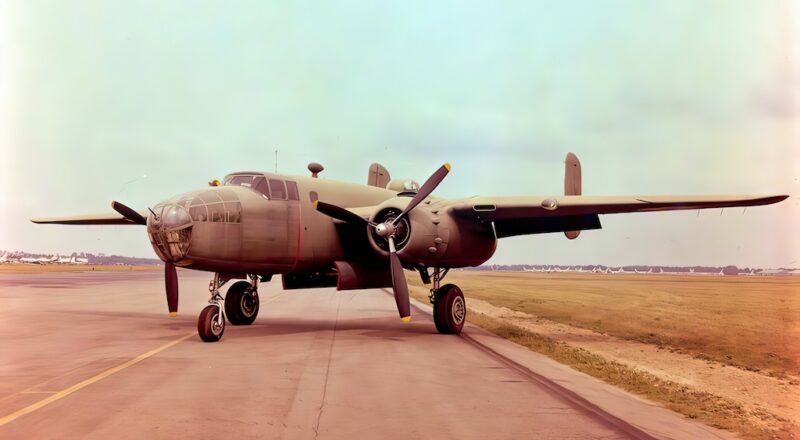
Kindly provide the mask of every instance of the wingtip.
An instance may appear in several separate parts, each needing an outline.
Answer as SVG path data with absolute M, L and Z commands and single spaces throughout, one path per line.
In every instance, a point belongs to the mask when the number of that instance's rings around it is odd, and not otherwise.
M 451 171 L 451 165 L 450 163 L 446 163 L 443 165 L 449 173 L 450 169 Z
M 317 200 L 315 200 L 312 204 L 313 208 L 316 210 L 317 210 L 319 201 Z
M 169 312 L 169 314 L 172 318 L 173 317 L 177 316 L 177 312 Z
M 411 321 L 411 316 L 407 316 L 405 317 L 401 317 L 401 321 L 405 323 L 407 323 Z

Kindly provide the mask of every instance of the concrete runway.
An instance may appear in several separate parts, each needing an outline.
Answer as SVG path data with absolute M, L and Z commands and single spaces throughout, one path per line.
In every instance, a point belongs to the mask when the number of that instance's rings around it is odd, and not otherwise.
M 221 343 L 202 343 L 196 335 L 196 318 L 207 300 L 210 275 L 179 271 L 181 304 L 178 317 L 168 317 L 161 273 L 124 272 L 48 273 L 25 275 L 0 274 L 0 336 L 0 439 L 131 438 L 271 438 L 326 439 L 349 438 L 454 438 L 461 439 L 520 438 L 732 438 L 729 434 L 701 425 L 572 370 L 533 352 L 468 325 L 462 337 L 437 335 L 426 306 L 416 302 L 411 324 L 400 323 L 392 297 L 380 290 L 337 292 L 331 288 L 282 292 L 279 279 L 260 285 L 261 312 L 253 326 L 227 326 Z

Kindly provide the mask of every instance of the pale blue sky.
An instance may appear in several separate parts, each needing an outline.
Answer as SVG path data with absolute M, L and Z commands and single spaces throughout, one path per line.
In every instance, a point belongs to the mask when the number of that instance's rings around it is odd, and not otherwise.
M 363 182 L 370 162 L 383 162 L 394 176 L 423 180 L 443 162 L 452 162 L 453 171 L 437 192 L 440 196 L 557 194 L 562 190 L 563 156 L 573 150 L 583 162 L 585 194 L 630 194 L 799 193 L 800 155 L 798 147 L 800 71 L 799 8 L 791 2 L 733 1 L 640 2 L 633 1 L 403 2 L 95 2 L 7 1 L 0 4 L 0 175 L 2 186 L 0 248 L 46 252 L 87 251 L 153 257 L 143 228 L 36 226 L 26 222 L 29 217 L 106 211 L 114 198 L 139 209 L 238 169 L 273 169 L 273 150 L 278 147 L 280 172 L 303 174 L 310 160 L 325 164 L 324 177 Z M 503 239 L 492 263 L 713 264 L 800 266 L 800 238 L 795 231 L 800 214 L 800 198 L 794 197 L 778 206 L 739 210 L 603 216 L 604 230 L 588 232 L 571 242 L 559 234 Z

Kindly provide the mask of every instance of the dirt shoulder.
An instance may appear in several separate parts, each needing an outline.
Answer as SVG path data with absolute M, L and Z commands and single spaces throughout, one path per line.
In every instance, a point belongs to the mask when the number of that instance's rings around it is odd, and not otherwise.
M 469 298 L 469 306 L 471 310 L 511 324 L 569 346 L 582 349 L 606 359 L 649 374 L 663 380 L 682 385 L 698 392 L 711 394 L 744 409 L 744 416 L 754 425 L 770 431 L 788 431 L 800 432 L 800 379 L 796 377 L 777 378 L 708 360 L 699 359 L 693 356 L 653 345 L 618 338 L 589 330 L 558 323 L 532 315 L 502 307 L 497 307 L 485 301 Z

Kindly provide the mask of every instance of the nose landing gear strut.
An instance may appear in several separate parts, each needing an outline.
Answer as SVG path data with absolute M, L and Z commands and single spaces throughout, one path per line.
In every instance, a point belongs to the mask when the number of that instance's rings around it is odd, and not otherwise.
M 215 273 L 213 280 L 209 283 L 209 290 L 211 294 L 209 301 L 210 305 L 206 306 L 200 313 L 197 325 L 198 333 L 201 339 L 205 342 L 215 342 L 220 340 L 224 333 L 225 327 L 224 304 L 224 299 L 218 290 L 228 281 L 220 278 L 218 273 Z
M 216 273 L 209 285 L 209 290 L 211 294 L 209 305 L 204 308 L 200 314 L 197 325 L 199 337 L 206 342 L 216 342 L 222 338 L 225 328 L 226 319 L 233 325 L 248 325 L 255 321 L 259 310 L 258 284 L 260 275 L 249 275 L 250 281 L 239 281 L 230 286 L 224 298 L 220 293 L 219 289 L 229 280 Z

